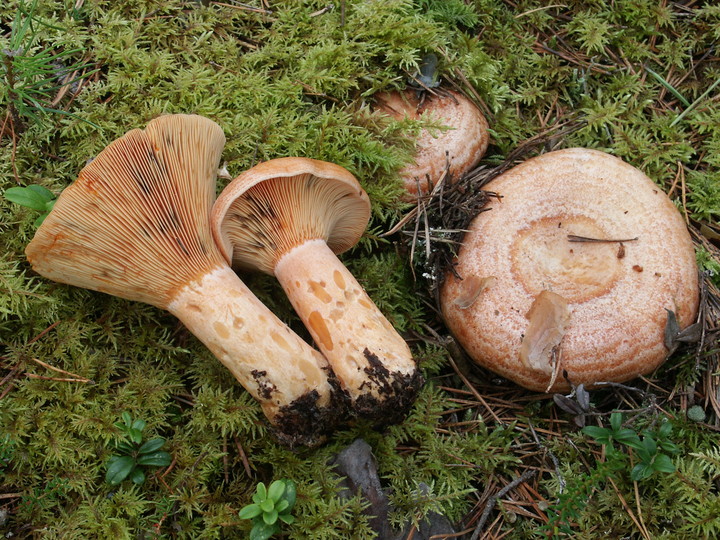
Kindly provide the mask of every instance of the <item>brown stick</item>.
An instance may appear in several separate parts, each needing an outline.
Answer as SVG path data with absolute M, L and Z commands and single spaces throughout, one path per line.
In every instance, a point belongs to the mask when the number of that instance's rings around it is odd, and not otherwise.
M 619 499 L 623 507 L 637 527 L 639 531 L 645 540 L 651 540 L 647 533 L 638 521 L 635 515 L 617 487 L 615 483 L 609 475 L 607 478 L 611 484 Z
M 625 239 L 601 239 L 568 234 L 567 237 L 569 242 L 577 242 L 600 243 L 622 243 L 634 241 L 638 241 L 638 237 L 631 238 Z
M 538 472 L 535 470 L 526 470 L 518 477 L 508 484 L 489 499 L 477 524 L 474 532 L 470 539 L 471 540 L 477 540 L 485 523 L 489 517 L 492 510 L 496 504 L 498 499 L 502 497 L 522 483 L 525 482 L 534 476 Z

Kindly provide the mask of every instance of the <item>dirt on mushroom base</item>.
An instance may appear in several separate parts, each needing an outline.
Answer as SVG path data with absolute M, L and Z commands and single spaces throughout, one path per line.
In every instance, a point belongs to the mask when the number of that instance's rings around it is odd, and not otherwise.
M 318 406 L 319 393 L 315 390 L 307 393 L 285 406 L 281 407 L 271 428 L 278 441 L 289 448 L 300 446 L 314 447 L 325 441 L 327 437 L 335 428 L 338 417 L 345 417 L 349 402 L 334 374 L 328 375 L 328 381 L 333 390 L 330 403 L 322 407 Z
M 354 407 L 359 417 L 370 419 L 375 425 L 388 425 L 398 423 L 404 419 L 424 382 L 423 378 L 419 370 L 409 374 L 405 374 L 398 372 L 390 372 L 382 363 L 377 355 L 365 348 L 363 353 L 370 366 L 364 370 L 368 377 L 377 387 L 377 393 L 384 399 L 379 399 L 372 394 L 364 394 L 358 397 Z

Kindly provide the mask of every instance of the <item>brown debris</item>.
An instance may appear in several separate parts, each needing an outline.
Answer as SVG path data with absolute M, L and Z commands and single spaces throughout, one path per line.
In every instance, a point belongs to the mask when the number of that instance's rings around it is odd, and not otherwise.
M 485 210 L 486 205 L 497 195 L 482 189 L 484 185 L 519 162 L 536 153 L 540 148 L 554 148 L 568 134 L 580 128 L 582 124 L 576 121 L 571 120 L 554 126 L 521 144 L 511 152 L 503 162 L 496 165 L 482 164 L 462 178 L 449 182 L 446 174 L 434 187 L 429 195 L 418 200 L 418 204 L 392 228 L 382 236 L 386 236 L 399 232 L 405 237 L 410 254 L 411 264 L 422 266 L 430 277 L 428 288 L 435 305 L 439 307 L 439 290 L 447 270 L 453 268 L 455 255 L 469 224 L 476 215 Z M 415 246 L 422 243 L 426 246 L 424 260 L 419 264 L 415 262 Z
M 546 374 L 555 373 L 555 367 L 552 360 L 556 360 L 555 352 L 559 347 L 570 319 L 570 314 L 567 301 L 558 294 L 545 290 L 537 296 L 526 316 L 529 321 L 529 325 L 523 338 L 520 351 L 520 358 L 523 363 L 533 369 Z

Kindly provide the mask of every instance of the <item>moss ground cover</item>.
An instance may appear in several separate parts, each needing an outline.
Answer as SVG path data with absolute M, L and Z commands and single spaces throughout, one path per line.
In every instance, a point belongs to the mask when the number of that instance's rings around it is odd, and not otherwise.
M 372 446 L 382 481 L 395 508 L 390 518 L 397 527 L 437 510 L 469 538 L 714 538 L 720 535 L 718 341 L 720 246 L 720 57 L 720 9 L 713 2 L 637 0 L 551 2 L 496 0 L 386 0 L 213 2 L 171 1 L 10 0 L 0 6 L 0 190 L 37 184 L 58 195 L 111 140 L 163 113 L 198 113 L 220 123 L 228 140 L 223 158 L 232 177 L 261 160 L 296 155 L 332 161 L 352 171 L 373 200 L 372 223 L 362 242 L 342 258 L 386 315 L 411 344 L 428 381 L 406 422 L 379 432 L 361 424 L 341 431 L 322 448 L 289 451 L 269 437 L 260 409 L 203 346 L 171 316 L 151 307 L 49 282 L 32 273 L 22 252 L 34 233 L 37 213 L 0 197 L 0 531 L 20 537 L 67 538 L 245 538 L 253 525 L 237 513 L 251 502 L 258 483 L 287 478 L 296 484 L 295 520 L 281 528 L 286 538 L 375 538 L 362 498 L 339 499 L 337 478 L 326 465 L 331 456 L 360 436 Z M 488 117 L 493 142 L 475 178 L 482 179 L 508 163 L 554 148 L 585 146 L 610 152 L 643 170 L 669 194 L 691 226 L 703 279 L 702 334 L 699 341 L 681 344 L 667 363 L 651 376 L 566 397 L 530 393 L 469 364 L 448 338 L 434 307 L 432 278 L 437 260 L 425 260 L 422 238 L 408 234 L 382 235 L 412 210 L 400 202 L 397 170 L 410 158 L 419 123 L 392 122 L 371 113 L 374 92 L 404 87 L 428 52 L 438 55 L 441 79 L 472 97 Z M 144 483 L 104 481 L 123 413 L 144 421 L 146 440 L 162 438 L 173 461 L 167 467 L 146 469 Z M 610 412 L 621 411 L 627 440 L 660 439 L 661 427 L 669 420 L 672 452 L 616 444 L 611 452 L 580 426 L 610 428 Z M 266 304 L 301 335 L 308 336 L 273 279 L 249 274 L 244 280 Z M 647 460 L 645 478 L 631 472 Z

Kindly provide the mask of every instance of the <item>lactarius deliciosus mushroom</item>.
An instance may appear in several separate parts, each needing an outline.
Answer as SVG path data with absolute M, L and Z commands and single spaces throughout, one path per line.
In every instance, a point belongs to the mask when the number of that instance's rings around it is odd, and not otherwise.
M 472 221 L 457 258 L 456 277 L 449 273 L 440 295 L 445 322 L 469 355 L 481 365 L 535 391 L 566 391 L 572 385 L 625 381 L 654 370 L 666 359 L 665 330 L 672 311 L 682 329 L 693 323 L 699 303 L 697 270 L 693 246 L 683 219 L 664 192 L 639 170 L 608 154 L 586 149 L 568 149 L 544 154 L 509 170 L 484 187 L 501 198 Z
M 261 163 L 241 174 L 224 189 L 213 207 L 212 226 L 217 244 L 235 268 L 258 270 L 276 276 L 296 311 L 307 327 L 320 350 L 327 358 L 357 414 L 381 423 L 399 421 L 413 401 L 421 381 L 415 362 L 407 345 L 336 255 L 350 248 L 360 239 L 370 217 L 370 205 L 367 195 L 351 173 L 336 164 L 304 158 L 280 158 Z
M 426 195 L 442 178 L 447 171 L 450 180 L 455 180 L 469 172 L 479 162 L 486 150 L 489 142 L 488 124 L 480 110 L 466 97 L 460 93 L 452 90 L 439 89 L 433 93 L 410 89 L 403 92 L 397 91 L 381 93 L 375 96 L 377 110 L 386 113 L 399 120 L 406 118 L 428 120 L 441 125 L 443 129 L 423 129 L 417 140 L 414 161 L 404 167 L 400 172 L 407 194 L 405 200 L 413 202 L 420 196 Z
M 331 424 L 337 409 L 325 359 L 289 329 L 258 300 L 229 267 L 213 241 L 209 220 L 215 193 L 215 178 L 225 140 L 221 127 L 206 118 L 188 115 L 165 115 L 150 122 L 144 130 L 134 129 L 112 143 L 81 171 L 76 181 L 65 190 L 25 251 L 35 271 L 52 280 L 142 302 L 170 311 L 217 356 L 239 381 L 259 402 L 283 441 L 290 443 L 314 443 L 317 433 Z

